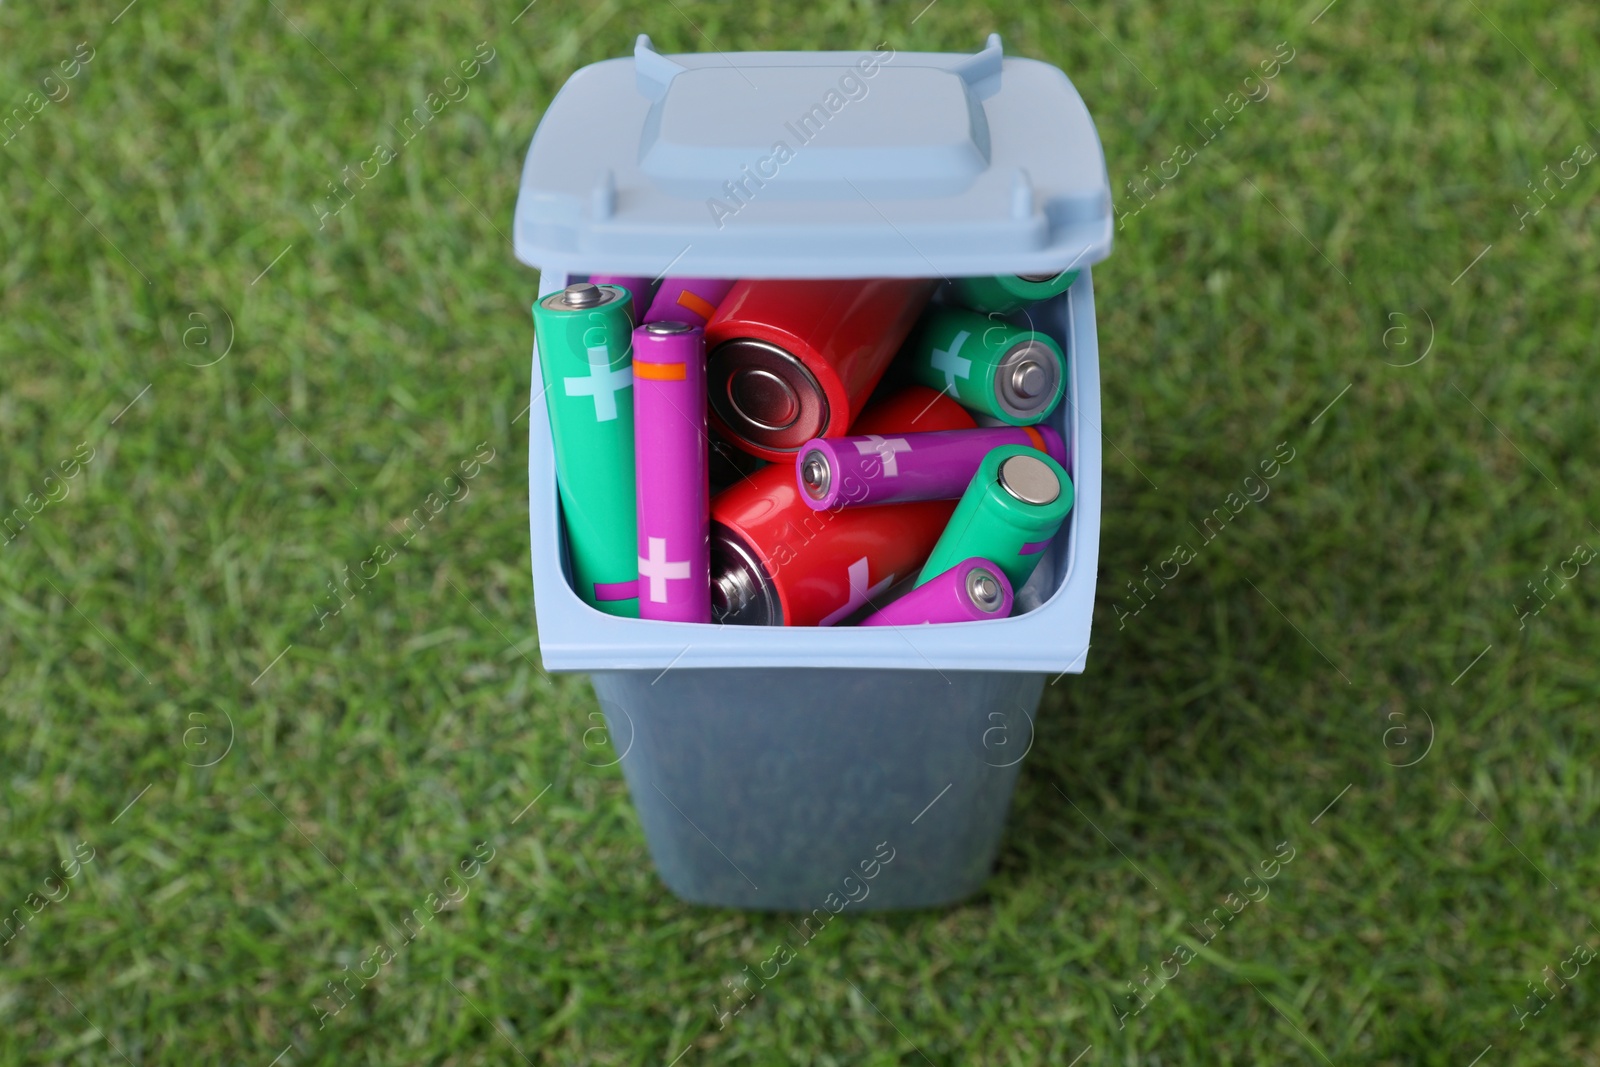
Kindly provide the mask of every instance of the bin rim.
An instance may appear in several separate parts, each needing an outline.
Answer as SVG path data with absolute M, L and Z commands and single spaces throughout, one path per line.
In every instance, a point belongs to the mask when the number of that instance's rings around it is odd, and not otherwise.
M 1091 270 L 1084 270 L 1065 295 L 1035 308 L 1042 325 L 1054 313 L 1068 337 L 1068 397 L 1049 420 L 1068 442 L 1075 496 L 1073 509 L 1047 551 L 1062 572 L 1056 589 L 1034 610 L 1005 619 L 911 627 L 766 627 L 670 622 L 615 617 L 597 610 L 579 599 L 563 569 L 562 533 L 548 411 L 536 394 L 529 407 L 529 469 L 530 537 L 539 647 L 545 668 L 552 671 L 638 670 L 651 671 L 704 668 L 812 668 L 1081 673 L 1086 667 L 1097 577 L 1101 502 L 1102 445 L 1098 356 Z M 567 275 L 544 271 L 540 296 L 564 287 Z M 532 381 L 543 381 L 535 343 Z

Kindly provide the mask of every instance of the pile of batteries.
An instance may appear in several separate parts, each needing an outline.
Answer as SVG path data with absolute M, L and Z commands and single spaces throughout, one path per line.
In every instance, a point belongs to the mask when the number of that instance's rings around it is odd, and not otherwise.
M 596 275 L 541 298 L 533 310 L 574 587 L 585 602 L 612 615 L 671 621 L 780 625 L 899 625 L 1003 618 L 1071 508 L 1073 496 L 1064 441 L 1041 421 L 1060 403 L 1067 385 L 1066 360 L 1058 342 L 1007 317 L 1067 290 L 1077 272 L 965 279 L 946 284 L 924 279 L 778 280 L 647 279 Z

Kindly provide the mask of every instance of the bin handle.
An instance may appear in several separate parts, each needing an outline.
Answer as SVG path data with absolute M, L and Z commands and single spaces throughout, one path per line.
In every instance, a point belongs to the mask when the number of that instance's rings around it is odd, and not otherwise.
M 999 80 L 1004 56 L 1001 36 L 997 33 L 990 33 L 987 38 L 985 45 L 981 50 L 952 68 L 981 100 L 999 90 Z
M 648 35 L 643 33 L 637 35 L 634 54 L 637 86 L 641 94 L 652 100 L 662 100 L 672 80 L 687 68 L 664 56 L 655 49 Z

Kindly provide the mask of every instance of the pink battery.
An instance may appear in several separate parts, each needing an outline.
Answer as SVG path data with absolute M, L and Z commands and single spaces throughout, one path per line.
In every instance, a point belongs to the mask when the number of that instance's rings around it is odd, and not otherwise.
M 1067 457 L 1061 436 L 1048 426 L 990 427 L 892 435 L 864 435 L 812 439 L 796 452 L 796 475 L 804 502 L 817 512 L 838 506 L 856 506 L 960 498 L 989 451 L 1003 445 L 1025 445 L 1046 453 L 1066 467 Z
M 674 321 L 697 327 L 704 327 L 714 314 L 719 304 L 735 284 L 735 279 L 666 278 L 662 283 L 642 320 L 646 323 L 661 321 Z
M 636 324 L 640 322 L 648 306 L 653 283 L 648 278 L 637 276 L 607 275 L 590 275 L 589 282 L 598 285 L 612 285 L 622 287 L 628 291 L 632 299 L 633 319 Z
M 709 505 L 706 371 L 704 333 L 699 327 L 664 320 L 643 325 L 633 331 L 633 378 L 635 430 L 640 619 L 709 623 L 711 619 L 709 564 Z
M 896 626 L 973 621 L 1008 617 L 1014 601 L 1012 585 L 999 566 L 983 558 L 970 558 L 916 588 L 860 622 L 860 626 Z

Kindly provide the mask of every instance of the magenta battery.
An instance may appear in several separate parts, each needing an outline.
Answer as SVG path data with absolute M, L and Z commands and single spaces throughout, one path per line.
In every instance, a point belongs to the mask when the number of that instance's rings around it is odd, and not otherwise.
M 715 313 L 719 304 L 735 284 L 735 279 L 666 278 L 662 282 L 641 321 L 645 323 L 661 321 L 674 321 L 703 328 Z
M 706 370 L 704 333 L 700 328 L 679 322 L 660 321 L 644 324 L 633 331 L 634 428 L 636 447 L 637 525 L 639 618 L 655 620 L 709 623 L 711 619 L 709 564 L 709 501 Z
M 974 621 L 1009 617 L 1014 601 L 1012 585 L 999 566 L 983 558 L 968 559 L 926 582 L 861 621 L 860 626 L 896 626 Z
M 653 283 L 650 279 L 640 276 L 606 275 L 597 274 L 589 277 L 590 282 L 597 285 L 612 285 L 627 289 L 632 299 L 632 316 L 636 324 L 640 322 L 650 304 L 650 299 Z
M 803 501 L 818 512 L 838 506 L 863 506 L 961 497 L 989 450 L 1006 445 L 1028 446 L 1048 454 L 1065 468 L 1067 459 L 1062 437 L 1047 425 L 990 427 L 892 435 L 875 434 L 811 439 L 796 454 L 796 473 Z

